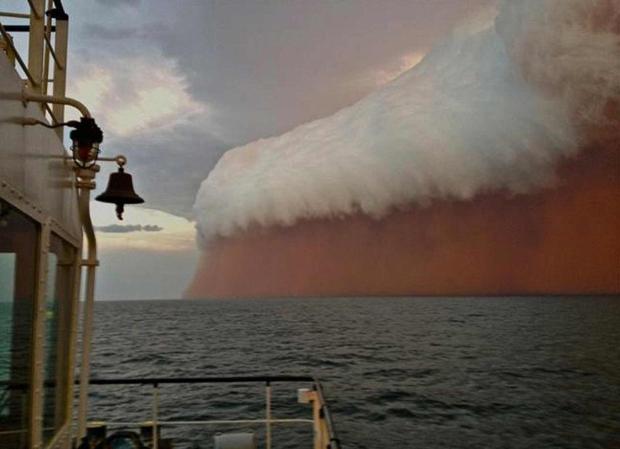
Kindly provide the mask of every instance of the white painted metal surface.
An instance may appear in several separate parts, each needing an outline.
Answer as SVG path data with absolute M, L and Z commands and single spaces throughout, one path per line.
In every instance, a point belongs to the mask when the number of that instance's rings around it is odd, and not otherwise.
M 14 192 L 13 197 L 24 206 L 43 216 L 50 216 L 53 227 L 62 228 L 62 233 L 70 236 L 72 241 L 81 241 L 81 234 L 74 183 L 74 175 L 70 164 L 64 160 L 65 152 L 62 143 L 53 130 L 46 129 L 40 126 L 23 127 L 22 122 L 25 118 L 35 118 L 39 120 L 46 120 L 38 104 L 28 104 L 25 108 L 21 99 L 23 82 L 19 77 L 11 63 L 4 53 L 0 53 L 0 183 L 6 190 Z
M 33 449 L 43 449 L 43 389 L 45 355 L 44 350 L 46 311 L 45 297 L 47 276 L 47 260 L 52 232 L 77 249 L 74 266 L 74 289 L 68 300 L 72 311 L 68 335 L 67 382 L 65 421 L 47 444 L 47 449 L 67 449 L 71 447 L 71 418 L 73 410 L 73 372 L 77 342 L 78 311 L 82 233 L 77 200 L 76 177 L 70 161 L 66 162 L 61 133 L 39 126 L 22 126 L 26 119 L 45 121 L 45 110 L 51 111 L 56 119 L 64 117 L 64 104 L 76 107 L 88 115 L 88 110 L 78 101 L 63 98 L 66 87 L 67 21 L 55 20 L 56 32 L 53 50 L 49 44 L 51 40 L 45 34 L 45 0 L 28 0 L 32 10 L 29 15 L 6 13 L 0 15 L 15 18 L 29 17 L 28 57 L 15 55 L 11 37 L 5 35 L 0 53 L 0 198 L 40 224 L 37 270 L 35 301 L 33 312 L 33 364 L 30 394 L 30 416 L 28 425 L 29 447 Z M 46 62 L 51 59 L 54 65 L 53 96 L 46 96 L 47 79 Z M 27 88 L 14 67 L 16 61 L 21 63 L 28 82 Z M 94 266 L 89 274 L 91 299 L 94 286 Z M 97 260 L 92 250 L 88 260 Z M 54 103 L 53 110 L 42 101 Z

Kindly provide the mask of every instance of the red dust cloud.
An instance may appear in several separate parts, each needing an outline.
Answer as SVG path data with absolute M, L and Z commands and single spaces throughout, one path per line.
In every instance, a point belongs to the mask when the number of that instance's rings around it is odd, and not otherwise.
M 216 232 L 204 242 L 204 252 L 193 280 L 186 293 L 189 298 L 236 297 L 398 295 L 480 295 L 619 294 L 620 290 L 620 121 L 619 85 L 615 85 L 600 107 L 595 121 L 583 119 L 583 109 L 572 104 L 569 115 L 579 147 L 553 160 L 555 177 L 552 183 L 522 192 L 505 185 L 482 185 L 471 199 L 446 195 L 428 202 L 412 201 L 399 205 L 378 219 L 364 212 L 300 216 L 291 224 L 255 220 L 233 232 Z M 554 79 L 530 64 L 527 53 L 536 51 L 526 43 L 511 57 L 519 61 L 524 78 L 552 96 L 573 80 L 569 77 Z M 607 24 L 620 7 L 615 0 L 601 0 L 586 18 L 592 28 Z M 620 24 L 617 20 L 611 27 L 612 34 L 620 35 Z M 587 89 L 577 93 L 579 101 L 591 94 Z M 620 61 L 620 47 L 616 45 L 615 57 Z
M 562 165 L 559 186 L 533 195 L 518 195 L 510 198 L 500 193 L 482 196 L 471 202 L 445 201 L 392 214 L 379 222 L 362 215 L 339 220 L 322 220 L 308 221 L 289 228 L 276 228 L 245 233 L 235 237 L 217 240 L 203 256 L 195 277 L 187 292 L 187 297 L 237 297 L 351 295 L 498 295 L 521 294 L 607 294 L 620 292 L 620 154 L 616 148 L 586 152 Z

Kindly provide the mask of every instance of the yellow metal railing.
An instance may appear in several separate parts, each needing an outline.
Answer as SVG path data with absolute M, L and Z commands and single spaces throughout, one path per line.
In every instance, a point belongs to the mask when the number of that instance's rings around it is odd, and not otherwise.
M 97 423 L 116 428 L 133 429 L 151 427 L 150 435 L 154 436 L 159 435 L 162 428 L 174 427 L 211 428 L 214 432 L 228 426 L 236 427 L 240 425 L 252 427 L 265 426 L 264 435 L 264 449 L 272 449 L 272 436 L 273 426 L 292 425 L 313 426 L 313 449 L 342 449 L 334 428 L 331 414 L 320 381 L 314 376 L 267 375 L 267 376 L 236 376 L 139 378 L 91 379 L 89 385 L 104 386 L 117 386 L 152 387 L 151 415 L 143 417 L 149 421 L 142 420 L 137 422 L 123 421 L 108 421 Z M 191 410 L 185 410 L 185 419 L 180 420 L 161 419 L 160 389 L 166 385 L 184 386 L 188 388 L 201 385 L 226 384 L 254 384 L 265 383 L 265 416 L 239 419 L 186 419 Z M 275 418 L 272 413 L 272 390 L 273 384 L 307 383 L 311 383 L 311 388 L 300 388 L 297 392 L 298 403 L 309 404 L 312 408 L 312 418 L 291 416 Z M 196 413 L 201 414 L 209 404 L 206 398 L 204 403 L 195 407 Z M 150 449 L 159 449 L 159 437 L 154 437 L 151 442 Z M 149 394 L 143 390 L 133 390 L 143 398 Z M 198 390 L 194 390 L 194 394 L 199 398 Z M 88 432 L 84 435 L 88 438 Z

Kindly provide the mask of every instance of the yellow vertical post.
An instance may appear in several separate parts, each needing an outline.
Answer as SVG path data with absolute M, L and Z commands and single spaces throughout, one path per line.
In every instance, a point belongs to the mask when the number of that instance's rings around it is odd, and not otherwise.
M 43 93 L 42 81 L 43 79 L 43 56 L 45 25 L 45 16 L 44 12 L 45 6 L 45 0 L 28 0 L 31 6 L 30 19 L 30 27 L 28 49 L 28 70 L 33 80 L 30 87 L 34 91 L 38 93 Z
M 80 371 L 80 383 L 78 417 L 78 439 L 86 436 L 86 429 L 88 405 L 88 394 L 90 371 L 90 355 L 93 324 L 95 281 L 96 268 L 98 264 L 96 239 L 89 210 L 90 191 L 95 188 L 94 178 L 99 167 L 96 165 L 90 169 L 84 168 L 77 169 L 77 186 L 79 190 L 78 202 L 82 224 L 83 234 L 86 238 L 86 259 L 82 260 L 82 266 L 86 266 L 86 286 L 83 315 L 83 322 L 82 349 Z
M 56 97 L 65 97 L 66 93 L 66 89 L 68 42 L 68 28 L 69 24 L 68 17 L 63 11 L 56 14 L 56 29 L 54 46 L 57 62 L 54 66 L 53 77 L 53 95 Z M 64 114 L 65 106 L 60 104 L 54 104 L 52 108 L 54 116 L 59 123 L 64 122 Z M 55 130 L 61 141 L 63 140 L 64 128 L 60 127 Z
M 48 91 L 49 63 L 50 63 L 50 49 L 46 43 L 47 42 L 51 42 L 52 28 L 53 19 L 50 15 L 46 14 L 44 18 L 44 32 L 43 55 L 43 66 L 42 70 L 41 91 L 42 94 L 47 95 Z M 47 4 L 46 9 L 50 9 L 52 5 L 52 0 L 47 0 Z
M 321 423 L 322 420 L 321 415 L 321 404 L 318 396 L 315 390 L 308 393 L 308 397 L 312 405 L 313 413 L 313 421 L 314 443 L 314 449 L 324 449 L 324 443 L 323 431 Z

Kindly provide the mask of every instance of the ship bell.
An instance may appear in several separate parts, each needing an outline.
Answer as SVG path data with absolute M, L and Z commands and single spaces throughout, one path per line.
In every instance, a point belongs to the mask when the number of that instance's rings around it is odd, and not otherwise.
M 119 220 L 123 219 L 122 215 L 124 211 L 124 204 L 135 204 L 144 203 L 144 200 L 140 196 L 135 193 L 133 186 L 132 177 L 129 173 L 125 173 L 124 168 L 120 166 L 117 173 L 111 173 L 106 190 L 95 198 L 98 201 L 108 203 L 112 203 L 116 205 L 116 212 Z

